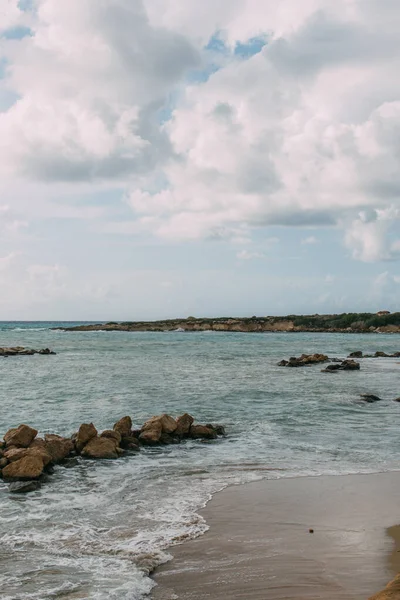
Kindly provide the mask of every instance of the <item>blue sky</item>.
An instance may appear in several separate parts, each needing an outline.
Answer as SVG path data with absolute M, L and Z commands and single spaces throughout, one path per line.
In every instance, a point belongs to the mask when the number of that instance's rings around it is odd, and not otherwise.
M 302 3 L 253 0 L 182 2 L 175 0 L 86 0 L 21 2 L 6 0 L 0 19 L 0 249 L 0 319 L 141 319 L 196 315 L 317 313 L 399 308 L 400 258 L 400 85 L 398 81 L 400 9 L 392 0 L 383 5 L 376 0 L 331 3 L 323 0 Z

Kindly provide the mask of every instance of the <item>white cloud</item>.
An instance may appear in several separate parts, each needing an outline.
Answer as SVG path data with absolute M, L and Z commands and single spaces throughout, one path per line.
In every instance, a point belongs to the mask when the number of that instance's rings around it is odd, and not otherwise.
M 395 258 L 399 253 L 398 241 L 390 242 L 388 236 L 397 217 L 400 194 L 400 42 L 398 34 L 400 17 L 397 0 L 302 0 L 227 0 L 215 1 L 168 0 L 34 0 L 34 12 L 21 11 L 16 0 L 7 0 L 0 13 L 0 30 L 28 22 L 33 35 L 17 40 L 1 39 L 0 54 L 8 64 L 0 88 L 14 94 L 17 100 L 0 114 L 0 167 L 3 178 L 69 183 L 72 191 L 76 182 L 103 182 L 129 186 L 126 197 L 136 223 L 107 224 L 110 229 L 153 234 L 169 240 L 229 239 L 238 244 L 250 243 L 252 228 L 270 225 L 291 226 L 339 226 L 345 229 L 345 242 L 355 260 L 372 261 Z M 204 68 L 208 60 L 204 47 L 214 35 L 227 44 L 217 72 L 208 77 L 187 76 L 191 70 Z M 235 46 L 261 34 L 268 42 L 260 52 L 246 60 L 234 53 Z M 100 215 L 73 207 L 76 215 Z M 302 243 L 315 243 L 312 235 Z M 16 228 L 24 222 L 15 218 Z

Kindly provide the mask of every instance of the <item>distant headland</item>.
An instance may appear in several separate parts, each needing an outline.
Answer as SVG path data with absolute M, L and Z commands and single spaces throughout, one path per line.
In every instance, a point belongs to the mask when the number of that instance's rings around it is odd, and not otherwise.
M 306 332 L 375 333 L 400 333 L 400 312 L 392 313 L 381 311 L 377 313 L 351 313 L 320 315 L 297 315 L 235 318 L 235 317 L 201 318 L 190 317 L 182 319 L 175 319 L 152 321 L 120 322 L 113 322 L 57 328 L 64 331 L 115 331 L 138 332 L 166 332 L 170 331 L 197 332 L 205 331 L 258 333 L 269 332 Z

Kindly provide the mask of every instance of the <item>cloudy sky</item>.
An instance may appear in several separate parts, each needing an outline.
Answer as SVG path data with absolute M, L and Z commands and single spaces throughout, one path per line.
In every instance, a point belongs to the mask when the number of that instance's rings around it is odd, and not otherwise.
M 196 315 L 250 315 L 399 309 L 400 286 L 400 7 L 397 0 L 143 0 L 0 0 L 0 319 L 136 319 Z

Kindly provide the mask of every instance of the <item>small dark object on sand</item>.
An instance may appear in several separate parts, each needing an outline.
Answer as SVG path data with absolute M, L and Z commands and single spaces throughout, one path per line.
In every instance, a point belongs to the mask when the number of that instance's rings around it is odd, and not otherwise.
M 310 534 L 313 534 L 314 533 L 314 529 L 310 528 L 309 531 Z

